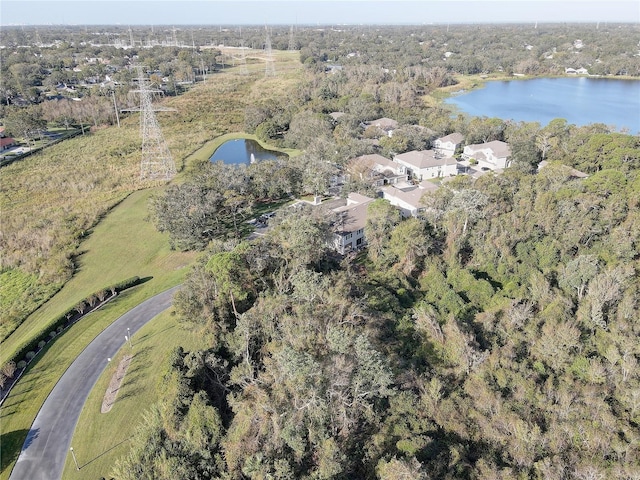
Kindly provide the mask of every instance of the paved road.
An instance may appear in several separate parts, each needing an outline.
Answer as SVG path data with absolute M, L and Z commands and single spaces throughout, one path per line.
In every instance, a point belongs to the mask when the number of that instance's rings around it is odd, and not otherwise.
M 28 434 L 19 457 L 10 476 L 10 480 L 57 480 L 61 478 L 66 458 L 69 454 L 70 444 L 78 418 L 90 392 L 107 365 L 107 358 L 112 358 L 125 343 L 128 327 L 132 335 L 145 324 L 160 313 L 170 307 L 175 291 L 180 287 L 175 287 L 147 300 L 119 318 L 92 341 L 70 366 L 57 383 L 47 398 L 37 416 Z

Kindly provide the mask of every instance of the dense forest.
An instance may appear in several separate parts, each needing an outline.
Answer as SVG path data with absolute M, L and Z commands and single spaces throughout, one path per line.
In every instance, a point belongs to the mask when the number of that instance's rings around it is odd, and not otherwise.
M 324 29 L 274 30 L 273 47 L 286 49 L 292 37 L 305 67 L 293 88 L 244 106 L 244 130 L 272 144 L 304 151 L 299 157 L 238 167 L 207 163 L 196 165 L 150 203 L 150 216 L 175 248 L 203 252 L 174 300 L 177 322 L 201 335 L 202 348 L 190 352 L 178 347 L 166 361 L 159 402 L 149 408 L 132 439 L 129 453 L 115 464 L 112 475 L 116 479 L 434 479 L 631 479 L 640 477 L 640 317 L 638 272 L 640 265 L 640 139 L 598 124 L 578 128 L 559 118 L 547 125 L 451 115 L 428 95 L 461 81 L 463 74 L 523 73 L 546 76 L 587 64 L 600 74 L 640 76 L 636 26 L 545 25 L 537 27 L 485 26 Z M 265 235 L 248 241 L 243 225 L 255 207 L 299 195 L 323 193 L 350 157 L 378 151 L 384 154 L 426 148 L 435 136 L 463 132 L 467 143 L 503 139 L 512 147 L 512 166 L 500 174 L 456 177 L 423 197 L 424 214 L 404 220 L 384 199 L 371 202 L 365 229 L 368 248 L 343 258 L 328 248 L 332 218 L 307 204 L 279 208 Z M 220 30 L 165 33 L 186 44 L 262 43 L 264 30 Z M 377 151 L 361 122 L 383 116 L 398 119 L 400 126 L 393 136 L 381 139 Z M 14 107 L 10 100 L 21 87 L 3 73 L 7 113 Z M 17 29 L 3 32 L 3 43 L 21 45 L 24 33 Z M 176 55 L 166 61 L 192 62 L 191 71 L 203 65 L 195 55 Z M 352 181 L 342 191 L 368 193 L 370 186 Z M 325 74 L 328 62 L 344 66 L 337 74 Z M 148 61 L 165 47 L 144 50 Z M 225 59 L 212 58 L 210 68 L 221 68 Z M 345 114 L 336 122 L 327 114 L 336 110 Z M 88 32 L 75 31 L 72 35 L 90 40 Z M 43 108 L 35 94 L 32 108 Z M 3 59 L 3 69 L 18 70 Z M 64 48 L 82 50 L 70 42 Z
M 132 452 L 116 466 L 115 476 L 122 479 L 159 478 L 523 478 L 558 479 L 635 478 L 639 473 L 640 376 L 638 372 L 638 245 L 640 234 L 638 159 L 588 158 L 583 152 L 551 150 L 560 157 L 535 174 L 516 169 L 474 180 L 462 176 L 426 197 L 427 214 L 401 222 L 395 209 L 381 199 L 371 204 L 366 232 L 370 248 L 356 257 L 338 259 L 324 248 L 328 220 L 305 207 L 280 209 L 271 232 L 256 241 L 212 241 L 175 300 L 179 321 L 203 333 L 207 348 L 188 352 L 177 349 L 166 365 L 163 402 L 151 409 L 139 429 Z M 588 178 L 575 178 L 570 167 L 590 161 Z

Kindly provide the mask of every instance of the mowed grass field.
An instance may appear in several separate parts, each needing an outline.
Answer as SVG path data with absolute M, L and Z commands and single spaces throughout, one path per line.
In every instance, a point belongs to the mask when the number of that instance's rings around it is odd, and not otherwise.
M 169 353 L 177 346 L 181 346 L 186 350 L 197 348 L 200 340 L 196 334 L 178 324 L 171 311 L 166 311 L 150 322 L 133 336 L 132 350 L 126 344 L 116 357 L 109 363 L 93 389 L 81 414 L 71 443 L 81 469 L 77 470 L 70 455 L 68 455 L 62 479 L 69 480 L 109 478 L 112 467 L 117 459 L 128 452 L 130 442 L 136 425 L 142 420 L 144 412 L 160 397 L 162 390 L 162 378 L 166 370 Z M 103 399 L 112 377 L 122 358 L 125 354 L 133 354 L 132 360 L 122 381 L 119 392 L 109 412 L 101 413 Z

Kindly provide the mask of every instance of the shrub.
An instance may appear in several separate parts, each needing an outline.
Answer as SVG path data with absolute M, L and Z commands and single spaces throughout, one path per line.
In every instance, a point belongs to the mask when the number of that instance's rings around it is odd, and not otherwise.
M 8 378 L 13 378 L 14 375 L 16 370 L 16 365 L 14 361 L 9 361 L 2 367 L 1 372 L 4 375 Z
M 62 315 L 61 315 L 32 337 L 31 340 L 24 344 L 17 350 L 13 356 L 15 360 L 25 357 L 30 360 L 35 354 L 33 352 L 36 348 L 40 348 L 39 343 L 45 340 L 48 336 L 52 338 L 62 333 L 71 318 L 77 313 L 85 312 L 90 297 L 88 297 Z M 110 291 L 114 293 L 130 288 L 142 282 L 138 276 L 134 276 L 100 291 L 106 292 Z M 98 296 L 99 292 L 92 295 L 94 299 Z M 32 357 L 28 357 L 29 353 L 33 353 Z
M 34 351 L 28 351 L 26 355 L 27 360 L 30 360 L 34 358 L 36 354 Z
M 26 366 L 26 362 L 23 360 L 22 360 L 17 363 L 17 368 L 21 370 L 25 368 Z
M 38 345 L 38 349 L 42 349 L 46 344 L 47 343 L 43 340 L 42 340 L 40 341 L 39 341 L 37 345 Z

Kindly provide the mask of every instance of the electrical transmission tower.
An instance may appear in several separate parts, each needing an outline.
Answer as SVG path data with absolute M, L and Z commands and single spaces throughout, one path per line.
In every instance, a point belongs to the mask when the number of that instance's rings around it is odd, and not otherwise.
M 152 103 L 152 95 L 162 91 L 151 89 L 141 66 L 137 66 L 139 89 L 134 91 L 140 95 L 140 108 L 129 111 L 140 111 L 140 126 L 142 141 L 141 180 L 170 180 L 175 176 L 176 172 L 175 164 L 163 136 L 154 111 L 175 111 L 175 109 L 160 107 L 154 107 Z
M 296 49 L 296 44 L 294 38 L 294 29 L 293 24 L 290 28 L 289 40 L 288 49 L 290 51 L 295 51 Z
M 248 70 L 246 60 L 246 53 L 243 39 L 241 39 L 240 50 L 240 73 L 243 75 L 248 75 Z
M 276 75 L 275 68 L 275 62 L 273 56 L 269 31 L 265 25 L 266 33 L 266 37 L 265 50 L 266 54 L 265 77 L 271 77 Z

